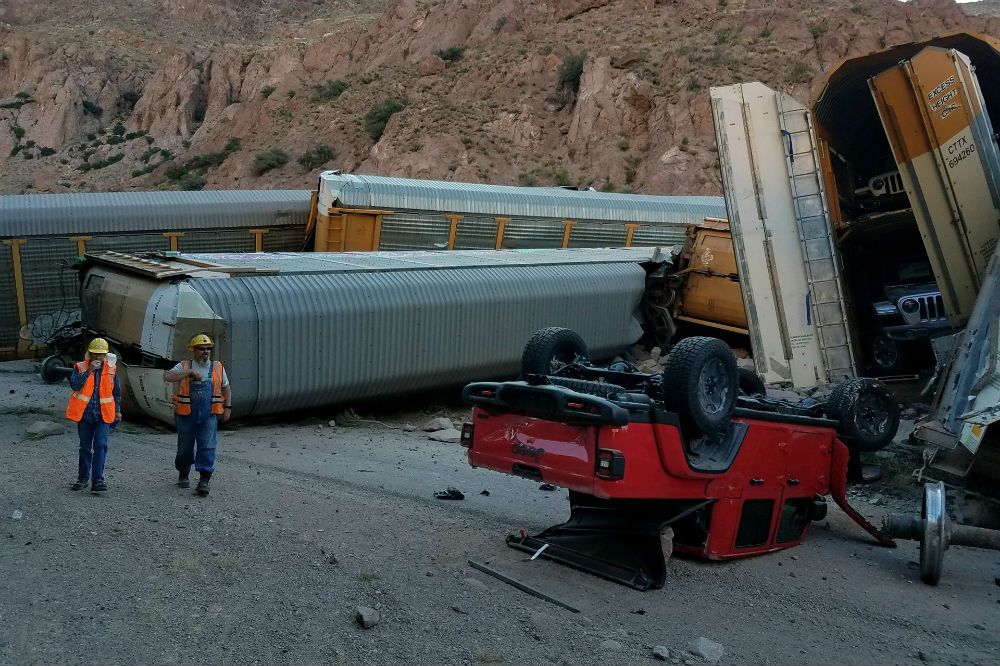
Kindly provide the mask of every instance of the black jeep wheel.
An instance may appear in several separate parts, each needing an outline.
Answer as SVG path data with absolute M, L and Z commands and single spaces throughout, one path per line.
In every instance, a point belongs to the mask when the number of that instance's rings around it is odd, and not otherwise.
M 735 357 L 729 347 L 719 339 L 706 337 L 691 337 L 683 340 L 673 347 L 665 361 L 662 384 L 664 401 L 668 409 L 674 410 L 701 432 L 707 434 L 718 432 L 727 426 L 732 415 L 738 391 L 738 375 Z
M 535 332 L 528 341 L 522 354 L 521 369 L 522 376 L 533 375 L 551 375 L 567 365 L 576 362 L 589 364 L 587 347 L 583 340 L 576 332 L 566 328 L 550 327 Z
M 746 368 L 738 368 L 738 382 L 739 390 L 743 395 L 752 396 L 757 395 L 766 396 L 766 386 L 762 378 L 755 372 Z
M 893 396 L 880 381 L 868 378 L 856 378 L 843 382 L 834 388 L 826 404 L 826 413 L 829 418 L 840 422 L 839 432 L 843 435 L 842 439 L 849 448 L 862 452 L 869 452 L 882 449 L 892 441 L 898 429 L 900 416 L 899 407 Z
M 879 374 L 891 375 L 899 373 L 907 367 L 908 361 L 907 349 L 902 343 L 883 334 L 879 334 L 873 338 L 870 344 L 870 354 L 875 371 Z

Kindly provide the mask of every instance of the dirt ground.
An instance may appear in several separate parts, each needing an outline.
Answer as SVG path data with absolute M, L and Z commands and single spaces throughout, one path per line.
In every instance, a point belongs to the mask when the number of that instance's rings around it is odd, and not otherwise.
M 541 664 L 654 663 L 653 646 L 666 646 L 669 663 L 704 663 L 687 649 L 702 636 L 724 646 L 723 664 L 1000 664 L 1000 556 L 995 552 L 953 548 L 947 552 L 944 578 L 937 588 L 919 582 L 917 544 L 902 541 L 897 549 L 880 549 L 835 508 L 799 548 L 722 565 L 674 558 L 665 589 L 642 593 L 508 549 L 503 537 L 522 528 L 532 533 L 568 516 L 566 493 L 541 491 L 537 483 L 467 466 L 461 446 L 429 441 L 424 433 L 404 431 L 400 426 L 429 419 L 427 412 L 401 410 L 349 427 L 329 427 L 323 418 L 245 425 L 221 433 L 218 466 L 210 498 L 200 499 L 174 485 L 172 433 L 126 422 L 111 438 L 107 496 L 71 491 L 77 458 L 75 430 L 34 440 L 25 431 L 37 420 L 60 422 L 69 386 L 46 386 L 25 362 L 0 364 L 0 563 L 4 577 L 0 599 L 0 664 Z M 860 511 L 878 524 L 887 508 L 912 507 L 913 493 L 868 488 L 852 493 Z M 487 563 L 582 610 L 574 614 L 471 569 L 469 559 Z M 364 630 L 353 619 L 358 605 L 380 610 L 381 623 Z M 437 501 L 432 494 L 451 485 L 466 493 L 463 501 Z

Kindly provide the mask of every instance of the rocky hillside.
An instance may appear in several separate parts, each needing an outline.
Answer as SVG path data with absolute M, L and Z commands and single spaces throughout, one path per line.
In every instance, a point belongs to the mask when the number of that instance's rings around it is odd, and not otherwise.
M 1000 19 L 968 16 L 953 0 L 580 0 L 250 0 L 113 0 L 103 3 L 9 0 L 0 7 L 0 193 L 145 189 L 311 187 L 320 168 L 418 177 L 528 184 L 567 184 L 661 194 L 719 193 L 720 185 L 708 99 L 708 86 L 756 79 L 806 100 L 818 75 L 841 58 L 951 30 L 970 29 L 1000 36 Z

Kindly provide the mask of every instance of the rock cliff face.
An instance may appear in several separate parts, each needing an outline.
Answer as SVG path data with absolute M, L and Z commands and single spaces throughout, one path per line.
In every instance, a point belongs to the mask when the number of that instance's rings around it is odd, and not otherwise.
M 660 194 L 719 193 L 721 188 L 708 97 L 709 86 L 757 79 L 806 101 L 825 70 L 843 58 L 957 29 L 1000 35 L 1000 20 L 986 16 L 970 17 L 951 0 L 551 0 L 529 3 L 512 0 L 361 0 L 314 3 L 303 0 L 121 0 L 94 7 L 54 0 L 42 14 L 33 0 L 7 0 L 0 13 L 0 109 L 0 191 L 7 193 L 195 187 L 311 187 L 321 167 L 416 177 L 530 184 L 567 184 Z

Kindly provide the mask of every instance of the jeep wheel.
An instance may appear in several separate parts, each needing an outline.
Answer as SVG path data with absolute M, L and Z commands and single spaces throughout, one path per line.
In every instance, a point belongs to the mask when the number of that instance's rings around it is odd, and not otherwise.
M 533 375 L 551 375 L 567 365 L 575 362 L 589 364 L 588 351 L 585 343 L 577 333 L 567 328 L 549 327 L 535 332 L 527 343 L 522 354 L 521 369 L 522 376 Z
M 839 432 L 843 435 L 842 439 L 849 448 L 862 452 L 869 452 L 882 449 L 892 441 L 898 429 L 900 416 L 899 407 L 892 395 L 880 381 L 867 378 L 857 378 L 843 382 L 834 388 L 826 404 L 826 413 L 829 418 L 840 422 Z
M 905 368 L 908 360 L 906 350 L 901 343 L 883 334 L 879 334 L 872 341 L 870 345 L 870 354 L 877 374 L 896 374 Z
M 706 337 L 689 337 L 674 346 L 667 357 L 664 367 L 662 387 L 664 401 L 668 409 L 675 411 L 702 433 L 708 434 L 720 431 L 728 425 L 733 412 L 739 387 L 736 360 L 729 347 L 719 339 Z

